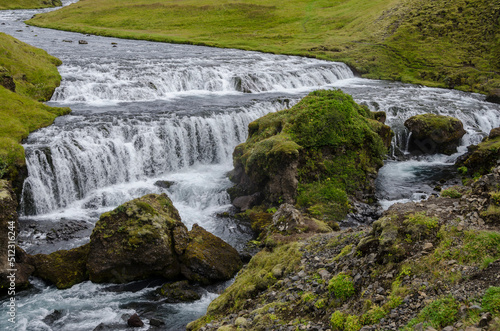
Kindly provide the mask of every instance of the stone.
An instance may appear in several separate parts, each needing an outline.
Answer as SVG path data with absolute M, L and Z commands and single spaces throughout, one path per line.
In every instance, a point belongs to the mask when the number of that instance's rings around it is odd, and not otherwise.
M 423 331 L 423 323 L 421 323 L 423 322 L 419 323 L 413 326 L 414 331 Z
M 199 300 L 201 296 L 189 285 L 188 281 L 179 281 L 177 282 L 164 284 L 158 291 L 162 296 L 167 297 L 167 302 L 172 303 L 185 302 L 189 302 Z
M 485 100 L 489 102 L 500 104 L 500 89 L 498 88 L 494 89 L 492 89 L 488 94 Z
M 409 146 L 410 151 L 418 151 L 424 154 L 428 154 L 443 153 L 449 155 L 455 153 L 462 137 L 466 132 L 461 121 L 453 117 L 428 113 L 414 116 L 405 121 L 404 125 L 411 131 Z
M 481 316 L 479 323 L 478 321 L 478 326 L 482 328 L 483 327 L 485 327 L 489 324 L 492 319 L 492 315 L 489 311 Z
M 88 42 L 84 40 L 79 40 L 79 42 L 77 43 L 82 44 L 88 44 Z
M 140 327 L 144 326 L 144 324 L 140 318 L 137 314 L 133 314 L 127 321 L 128 326 L 133 327 Z
M 323 269 L 319 271 L 318 272 L 318 273 L 321 277 L 323 280 L 328 281 L 331 277 L 331 273 L 324 269 Z
M 52 283 L 59 289 L 64 289 L 72 287 L 74 285 L 89 279 L 86 264 L 90 246 L 88 244 L 69 250 L 60 250 L 47 255 L 48 254 L 37 254 L 32 257 L 32 262 L 35 268 L 34 275 Z
M 247 319 L 243 317 L 239 317 L 235 320 L 234 325 L 237 327 L 241 327 L 245 328 L 248 327 L 249 324 Z
M 243 196 L 238 197 L 233 200 L 233 205 L 241 210 L 242 212 L 247 210 L 258 204 L 262 199 L 261 200 L 261 195 L 260 193 L 256 193 L 251 195 Z
M 444 328 L 440 331 L 454 331 L 454 327 L 452 326 L 448 326 Z
M 166 194 L 150 194 L 127 202 L 112 211 L 102 214 L 93 231 L 90 238 L 90 246 L 87 264 L 90 280 L 94 282 L 101 282 L 124 283 L 149 277 L 159 276 L 168 279 L 178 278 L 180 274 L 180 265 L 176 254 L 174 233 L 187 233 L 187 229 L 180 219 L 178 212 Z M 183 249 L 176 247 L 178 251 Z M 184 229 L 175 229 L 179 227 Z
M 154 318 L 151 318 L 149 322 L 150 325 L 153 326 L 157 327 L 161 327 L 166 324 L 165 323 L 163 320 L 162 320 Z
M 154 183 L 155 186 L 166 189 L 170 188 L 171 186 L 175 184 L 175 182 L 174 181 L 160 180 Z
M 237 251 L 231 246 L 219 238 L 208 232 L 195 223 L 189 234 L 190 241 L 184 253 L 181 257 L 182 266 L 181 267 L 181 272 L 183 276 L 192 281 L 196 281 L 205 284 L 217 281 L 230 280 L 236 272 L 240 270 L 242 262 Z
M 469 326 L 465 328 L 465 331 L 481 331 L 481 329 L 473 326 Z
M 292 205 L 284 202 L 273 216 L 273 224 L 276 229 L 282 232 L 289 232 L 301 226 L 305 225 L 304 219 L 300 211 L 299 211 Z
M 429 250 L 433 248 L 433 244 L 431 243 L 425 243 L 423 246 L 423 250 L 425 251 Z

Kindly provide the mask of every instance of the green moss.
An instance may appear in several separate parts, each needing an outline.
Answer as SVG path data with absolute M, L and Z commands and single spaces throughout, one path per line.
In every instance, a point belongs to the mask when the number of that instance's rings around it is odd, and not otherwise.
M 482 299 L 482 308 L 484 312 L 490 312 L 495 315 L 500 315 L 500 287 L 494 287 L 492 286 L 487 289 Z
M 447 197 L 455 199 L 463 197 L 462 196 L 462 195 L 456 188 L 452 187 L 451 187 L 441 191 L 440 195 L 442 196 L 440 197 Z
M 328 289 L 329 293 L 333 294 L 335 298 L 339 299 L 342 302 L 354 295 L 355 291 L 354 285 L 350 276 L 342 273 L 340 273 L 329 280 Z
M 434 301 L 428 305 L 418 314 L 417 318 L 410 321 L 407 327 L 410 327 L 421 322 L 426 322 L 435 328 L 442 328 L 446 326 L 451 325 L 458 319 L 458 309 L 460 305 L 458 301 L 452 297 L 449 296 L 444 298 Z
M 334 331 L 339 331 L 344 330 L 345 321 L 346 319 L 346 315 L 340 311 L 336 311 L 331 315 L 330 320 L 330 325 Z
M 337 256 L 334 257 L 333 261 L 337 261 L 348 254 L 352 251 L 353 245 L 351 244 L 347 245 L 346 245 Z
M 259 292 L 276 283 L 277 279 L 271 276 L 273 268 L 277 265 L 281 265 L 282 271 L 282 276 L 284 276 L 297 268 L 299 264 L 302 255 L 299 250 L 301 244 L 296 242 L 277 247 L 271 252 L 265 250 L 261 251 L 254 256 L 246 267 L 237 276 L 234 283 L 226 289 L 224 293 L 212 302 L 209 307 L 207 313 L 211 315 L 223 315 L 229 312 L 236 312 L 244 305 L 246 300 L 252 298 Z
M 362 327 L 362 325 L 360 321 L 358 316 L 354 315 L 350 315 L 346 318 L 344 326 L 344 331 L 359 331 Z
M 438 217 L 429 217 L 423 212 L 420 213 L 417 213 L 408 215 L 403 223 L 405 227 L 404 233 L 409 235 L 418 240 L 428 237 L 431 233 L 435 233 L 437 229 L 438 225 Z
M 137 201 L 136 204 L 143 212 L 148 213 L 152 215 L 156 215 L 157 213 L 153 207 L 149 204 L 145 202 L 141 201 Z

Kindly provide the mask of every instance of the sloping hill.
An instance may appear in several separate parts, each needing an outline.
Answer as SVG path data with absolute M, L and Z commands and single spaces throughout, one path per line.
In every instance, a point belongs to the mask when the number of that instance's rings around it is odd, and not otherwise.
M 0 0 L 0 10 L 9 9 L 23 9 L 42 8 L 62 6 L 61 0 L 18 0 L 14 1 L 10 0 Z
M 38 15 L 28 22 L 33 25 L 101 35 L 169 42 L 197 44 L 309 56 L 325 59 L 343 61 L 349 64 L 365 77 L 397 80 L 434 86 L 457 88 L 462 90 L 486 92 L 500 87 L 500 2 L 484 0 L 294 0 L 287 1 L 267 0 L 216 1 L 212 0 L 185 0 L 181 2 L 173 0 L 85 0 L 54 12 Z

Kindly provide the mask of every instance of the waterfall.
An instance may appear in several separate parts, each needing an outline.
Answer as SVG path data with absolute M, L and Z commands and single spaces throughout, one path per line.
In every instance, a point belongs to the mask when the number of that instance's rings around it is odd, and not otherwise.
M 60 73 L 66 78 L 55 92 L 52 101 L 68 103 L 80 102 L 97 104 L 109 102 L 119 102 L 163 100 L 188 93 L 192 94 L 223 93 L 253 93 L 270 92 L 319 87 L 341 80 L 355 77 L 347 65 L 315 60 L 305 60 L 292 57 L 281 57 L 281 61 L 273 62 L 268 61 L 244 63 L 219 62 L 212 59 L 203 61 L 198 59 L 193 63 L 184 59 L 167 59 L 143 61 L 122 59 L 120 62 L 76 63 L 60 66 Z
M 31 215 L 44 214 L 67 206 L 73 202 L 87 197 L 89 193 L 113 185 L 157 177 L 170 172 L 177 171 L 198 165 L 230 163 L 234 147 L 246 139 L 248 123 L 272 111 L 276 111 L 285 108 L 284 104 L 279 102 L 259 102 L 248 108 L 230 113 L 222 113 L 205 116 L 150 115 L 141 117 L 118 118 L 102 116 L 94 123 L 88 120 L 83 125 L 78 117 L 69 122 L 63 130 L 56 126 L 44 129 L 38 134 L 51 137 L 48 142 L 25 145 L 29 177 L 25 180 L 21 204 L 22 215 Z

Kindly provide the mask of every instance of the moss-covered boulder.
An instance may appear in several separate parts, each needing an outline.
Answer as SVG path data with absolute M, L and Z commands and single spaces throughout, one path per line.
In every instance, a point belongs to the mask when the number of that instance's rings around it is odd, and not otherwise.
M 219 238 L 208 232 L 201 227 L 195 224 L 189 234 L 189 242 L 181 259 L 182 264 L 181 269 L 183 276 L 190 280 L 206 284 L 213 282 L 231 279 L 242 266 L 242 262 L 237 251 L 231 246 Z
M 23 250 L 16 246 L 16 240 L 19 230 L 17 208 L 17 201 L 9 181 L 5 180 L 0 180 L 0 269 L 0 294 L 6 294 L 11 287 L 15 287 L 15 290 L 20 290 L 29 286 L 29 277 L 34 269 L 28 262 L 28 257 Z M 14 286 L 11 286 L 11 274 L 11 270 L 16 268 Z
M 89 279 L 86 264 L 90 246 L 91 245 L 87 244 L 70 250 L 60 250 L 47 255 L 48 254 L 37 254 L 32 257 L 32 262 L 35 268 L 35 272 L 34 275 L 50 282 L 54 284 L 57 288 L 62 289 L 69 288 L 74 285 Z
M 500 88 L 496 88 L 498 89 L 491 89 L 486 98 L 486 102 L 487 101 L 494 103 L 500 104 Z
M 409 147 L 410 151 L 428 154 L 442 153 L 450 155 L 456 152 L 461 139 L 466 132 L 461 121 L 453 117 L 433 114 L 428 113 L 414 116 L 405 121 L 404 125 L 408 128 L 411 133 Z
M 500 128 L 493 128 L 491 131 L 489 136 L 483 139 L 483 141 L 477 145 L 468 146 L 468 152 L 457 159 L 455 164 L 459 169 L 462 174 L 469 176 L 483 175 L 489 173 L 493 167 L 497 166 L 497 162 L 500 158 Z
M 183 252 L 186 246 L 187 229 L 181 221 L 178 212 L 166 194 L 150 194 L 130 201 L 107 213 L 102 214 L 91 235 L 89 256 L 87 264 L 90 280 L 94 282 L 109 282 L 122 283 L 154 276 L 160 276 L 169 279 L 177 278 L 180 274 L 180 267 L 176 252 Z M 176 242 L 174 233 L 181 239 Z
M 234 168 L 230 177 L 237 185 L 229 191 L 233 200 L 240 196 L 249 196 L 260 192 L 262 199 L 258 202 L 268 206 L 277 206 L 283 203 L 297 204 L 316 217 L 336 220 L 343 219 L 350 209 L 349 198 L 368 201 L 374 196 L 374 180 L 386 154 L 392 135 L 390 128 L 382 123 L 383 114 L 374 115 L 366 108 L 355 103 L 351 97 L 339 90 L 321 90 L 310 93 L 292 108 L 267 115 L 249 124 L 249 136 L 246 142 L 237 146 L 233 154 Z
M 194 301 L 200 299 L 200 295 L 194 290 L 192 286 L 190 286 L 188 281 L 184 280 L 185 281 L 179 281 L 171 283 L 164 284 L 158 291 L 159 294 L 166 297 L 166 301 L 170 303 L 189 302 Z

